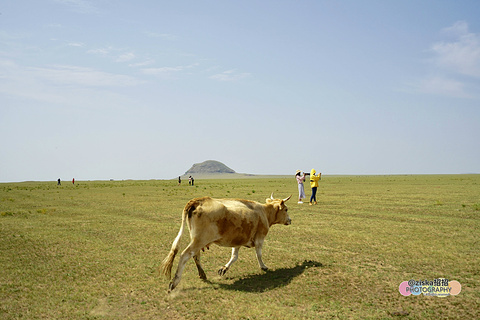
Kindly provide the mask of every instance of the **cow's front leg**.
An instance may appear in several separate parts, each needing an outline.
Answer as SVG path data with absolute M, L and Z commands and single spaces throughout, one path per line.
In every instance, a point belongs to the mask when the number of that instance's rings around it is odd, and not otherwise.
M 198 253 L 193 256 L 193 258 L 197 267 L 199 275 L 199 277 L 203 280 L 207 280 L 206 274 L 205 273 L 201 265 L 200 260 L 200 250 Z
M 262 258 L 262 253 L 263 239 L 259 240 L 258 239 L 255 243 L 255 247 L 257 259 L 260 267 L 263 271 L 267 271 L 268 269 L 268 267 L 263 263 Z
M 232 253 L 230 261 L 223 267 L 220 269 L 219 269 L 218 273 L 221 277 L 222 276 L 226 273 L 233 263 L 237 261 L 240 247 L 234 247 L 236 248 L 232 248 Z

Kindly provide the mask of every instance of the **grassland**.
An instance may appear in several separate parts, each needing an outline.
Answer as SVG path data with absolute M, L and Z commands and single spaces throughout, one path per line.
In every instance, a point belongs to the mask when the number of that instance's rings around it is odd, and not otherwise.
M 323 177 L 319 191 L 319 205 L 296 204 L 297 189 L 294 178 L 226 180 L 196 180 L 196 186 L 177 186 L 176 181 L 104 181 L 69 183 L 58 186 L 53 182 L 0 183 L 0 319 L 317 319 L 328 318 L 353 319 L 476 319 L 480 318 L 479 234 L 480 226 L 480 175 L 377 176 Z M 193 261 L 188 262 L 180 287 L 167 296 L 168 281 L 159 275 L 158 268 L 178 231 L 183 207 L 190 198 L 202 196 L 244 198 L 263 202 L 273 190 L 278 197 L 293 196 L 289 203 L 289 213 L 294 223 L 289 226 L 273 226 L 265 242 L 262 258 L 271 270 L 263 273 L 258 267 L 253 249 L 240 249 L 240 259 L 222 279 L 215 272 L 229 260 L 230 249 L 214 246 L 201 257 L 209 281 L 205 282 L 198 278 Z M 400 283 L 412 279 L 431 280 L 445 278 L 459 281 L 463 287 L 460 294 L 443 298 L 424 296 L 402 296 L 398 289 Z M 186 234 L 182 241 L 182 248 L 189 242 Z

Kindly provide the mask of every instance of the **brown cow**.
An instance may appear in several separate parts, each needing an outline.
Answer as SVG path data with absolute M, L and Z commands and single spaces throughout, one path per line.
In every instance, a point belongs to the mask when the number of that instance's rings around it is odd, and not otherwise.
M 270 227 L 274 224 L 282 224 L 287 225 L 292 224 L 285 203 L 290 197 L 283 199 L 274 199 L 273 195 L 267 199 L 265 204 L 247 200 L 235 199 L 214 199 L 209 197 L 197 198 L 188 202 L 183 211 L 181 227 L 169 253 L 162 263 L 162 273 L 170 279 L 174 259 L 179 250 L 179 243 L 184 230 L 186 220 L 190 231 L 191 242 L 181 254 L 177 270 L 174 277 L 169 286 L 169 292 L 179 284 L 186 262 L 193 257 L 201 279 L 206 280 L 206 275 L 200 263 L 200 250 L 214 243 L 220 246 L 232 247 L 232 253 L 230 261 L 218 271 L 219 275 L 223 276 L 238 258 L 238 253 L 241 246 L 249 247 L 255 247 L 259 265 L 262 270 L 269 270 L 262 260 L 262 245 Z

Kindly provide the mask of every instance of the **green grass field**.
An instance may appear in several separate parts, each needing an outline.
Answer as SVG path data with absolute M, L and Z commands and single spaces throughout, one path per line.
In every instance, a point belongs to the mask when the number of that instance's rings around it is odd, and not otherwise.
M 330 318 L 353 319 L 480 319 L 479 233 L 480 229 L 480 175 L 416 175 L 407 176 L 325 176 L 320 183 L 317 206 L 297 204 L 297 186 L 294 178 L 274 178 L 231 180 L 196 180 L 196 186 L 177 186 L 177 181 L 80 181 L 75 185 L 65 182 L 60 187 L 53 182 L 0 183 L 0 319 L 315 319 Z M 264 245 L 263 259 L 270 269 L 267 273 L 259 269 L 253 249 L 241 248 L 239 259 L 222 279 L 216 273 L 230 258 L 230 249 L 214 246 L 202 255 L 202 262 L 209 281 L 199 280 L 193 260 L 188 263 L 179 287 L 171 294 L 167 294 L 168 280 L 160 276 L 158 269 L 180 227 L 182 209 L 189 199 L 202 196 L 242 198 L 263 202 L 272 192 L 279 197 L 294 196 L 288 203 L 292 226 L 275 225 L 271 228 Z M 459 281 L 463 288 L 458 295 L 445 297 L 401 295 L 398 288 L 401 282 L 411 280 L 433 280 L 439 278 Z M 180 243 L 183 249 L 189 240 L 186 234 Z M 311 192 L 306 184 L 307 197 Z

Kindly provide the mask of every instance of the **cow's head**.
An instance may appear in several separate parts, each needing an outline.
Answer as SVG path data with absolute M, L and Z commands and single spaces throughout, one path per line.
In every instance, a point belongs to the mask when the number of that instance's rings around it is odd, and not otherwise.
M 275 218 L 272 224 L 280 224 L 289 225 L 291 224 L 291 220 L 288 214 L 288 209 L 284 202 L 288 201 L 291 197 L 291 196 L 285 199 L 274 199 L 273 196 L 273 192 L 271 196 L 271 197 L 266 199 L 266 203 L 272 205 L 275 211 Z

